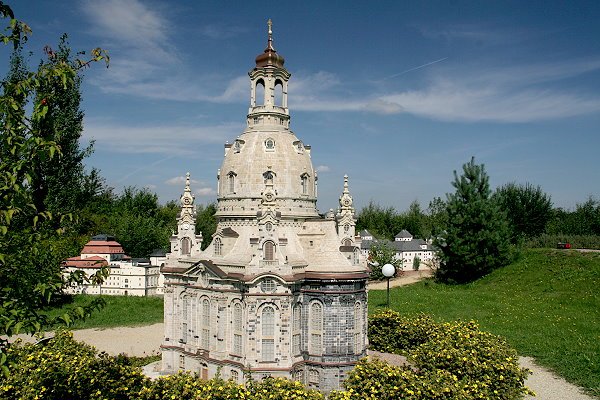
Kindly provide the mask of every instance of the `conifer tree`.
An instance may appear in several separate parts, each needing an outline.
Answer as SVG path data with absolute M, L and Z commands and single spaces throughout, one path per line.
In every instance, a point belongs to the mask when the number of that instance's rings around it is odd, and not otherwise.
M 451 283 L 461 283 L 473 281 L 508 263 L 511 257 L 510 236 L 506 215 L 491 197 L 491 191 L 489 185 L 489 178 L 485 171 L 484 164 L 476 165 L 473 157 L 470 162 L 463 165 L 463 173 L 460 177 L 455 170 L 452 184 L 456 189 L 455 193 L 447 194 L 447 206 L 448 222 L 446 230 L 437 241 L 440 252 L 440 266 L 436 273 L 436 278 L 441 281 Z

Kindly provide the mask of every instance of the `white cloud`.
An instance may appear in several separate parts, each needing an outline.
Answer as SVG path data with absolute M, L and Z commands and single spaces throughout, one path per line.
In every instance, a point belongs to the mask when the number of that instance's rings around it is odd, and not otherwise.
M 330 167 L 326 165 L 320 165 L 315 168 L 315 170 L 318 172 L 328 172 L 330 171 Z
M 204 187 L 206 188 L 201 188 L 196 190 L 195 193 L 200 196 L 214 196 L 216 195 L 216 191 L 212 188 L 208 187 Z
M 173 186 L 181 186 L 185 185 L 186 181 L 186 177 L 184 176 L 176 176 L 165 181 L 165 184 Z M 190 179 L 190 184 L 200 184 L 200 181 L 198 181 L 194 179 Z
M 183 125 L 149 126 L 127 126 L 87 120 L 84 135 L 86 140 L 96 140 L 96 147 L 104 147 L 116 152 L 125 153 L 152 153 L 170 155 L 178 155 L 193 154 L 199 152 L 203 144 L 222 144 L 229 138 L 237 136 L 243 128 L 241 124 L 228 123 L 219 125 L 205 126 Z

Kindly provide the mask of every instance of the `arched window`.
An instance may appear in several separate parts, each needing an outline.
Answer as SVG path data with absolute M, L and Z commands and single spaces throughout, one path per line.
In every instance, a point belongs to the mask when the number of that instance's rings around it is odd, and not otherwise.
M 301 182 L 302 194 L 308 194 L 308 173 L 307 175 L 306 173 L 301 175 Z
M 210 312 L 210 301 L 207 299 L 203 299 L 202 304 L 202 334 L 201 347 L 206 350 L 210 350 L 210 327 L 211 323 Z
M 243 333 L 243 311 L 241 303 L 235 303 L 233 307 L 233 354 L 239 355 L 243 355 L 242 337 Z
M 230 377 L 233 382 L 238 382 L 239 378 L 239 374 L 237 370 L 233 370 L 233 368 L 230 372 Z
M 275 82 L 274 91 L 274 105 L 282 107 L 284 107 L 283 100 L 283 85 L 281 80 L 277 79 Z
M 213 244 L 214 248 L 214 254 L 219 256 L 222 255 L 222 243 L 220 238 L 218 237 L 216 238 L 215 239 Z
M 309 372 L 309 387 L 316 388 L 320 387 L 319 386 L 320 380 L 320 375 L 318 370 L 314 369 L 310 369 Z
M 293 311 L 292 336 L 292 350 L 294 355 L 300 354 L 301 350 L 300 340 L 301 324 L 301 304 L 294 304 Z
M 191 250 L 191 242 L 189 238 L 183 238 L 181 241 L 181 254 L 184 255 L 189 255 Z
M 261 316 L 262 336 L 262 361 L 275 361 L 274 345 L 275 325 L 275 312 L 274 308 L 270 306 L 267 306 L 263 308 Z
M 352 246 L 352 243 L 351 239 L 348 238 L 344 240 L 344 246 Z
M 229 172 L 227 176 L 228 184 L 228 192 L 231 194 L 235 193 L 235 180 L 236 174 L 232 171 L 230 172 Z
M 257 106 L 264 105 L 265 101 L 265 85 L 263 80 L 259 79 L 256 83 L 255 90 L 255 105 Z
M 317 302 L 313 302 L 310 307 L 310 348 L 309 350 L 312 355 L 322 355 L 322 343 L 323 321 L 323 309 L 321 303 Z
M 263 246 L 264 258 L 264 260 L 269 261 L 273 261 L 275 258 L 275 244 L 271 241 L 266 241 Z
M 354 308 L 354 354 L 361 354 L 363 350 L 362 335 L 363 320 L 363 316 L 362 307 L 360 302 L 356 302 Z
M 360 261 L 360 253 L 358 248 L 355 248 L 353 252 L 353 265 L 358 265 Z

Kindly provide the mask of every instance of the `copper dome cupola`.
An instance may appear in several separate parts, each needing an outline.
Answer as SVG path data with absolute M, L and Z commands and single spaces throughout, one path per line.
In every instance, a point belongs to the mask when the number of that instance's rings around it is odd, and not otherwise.
M 273 46 L 272 29 L 272 22 L 270 18 L 268 21 L 268 43 L 266 48 L 263 53 L 259 54 L 255 59 L 256 63 L 256 67 L 259 68 L 270 66 L 282 68 L 285 61 L 283 56 L 279 55 Z

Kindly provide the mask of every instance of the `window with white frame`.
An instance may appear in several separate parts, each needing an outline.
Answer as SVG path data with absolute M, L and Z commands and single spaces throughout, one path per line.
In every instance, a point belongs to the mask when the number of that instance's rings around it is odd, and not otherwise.
M 320 302 L 315 301 L 311 304 L 310 309 L 310 353 L 314 355 L 322 355 L 322 345 L 323 323 L 323 308 Z
M 274 260 L 275 248 L 275 244 L 271 241 L 266 241 L 263 246 L 264 256 L 264 260 L 268 261 L 272 261 Z
M 233 368 L 230 372 L 230 377 L 234 382 L 238 382 L 239 378 L 239 372 L 237 370 L 233 370 Z
M 181 254 L 184 255 L 189 255 L 191 250 L 191 243 L 190 239 L 186 237 L 181 240 Z
M 262 344 L 261 355 L 262 353 L 262 361 L 269 362 L 275 361 L 275 348 L 274 344 L 275 326 L 275 312 L 274 308 L 270 306 L 267 306 L 263 308 L 261 315 L 261 322 Z
M 301 182 L 302 194 L 308 194 L 308 173 L 307 175 L 306 173 L 301 175 Z
M 320 382 L 320 375 L 318 370 L 314 369 L 310 369 L 309 372 L 309 385 L 312 387 L 318 387 Z

